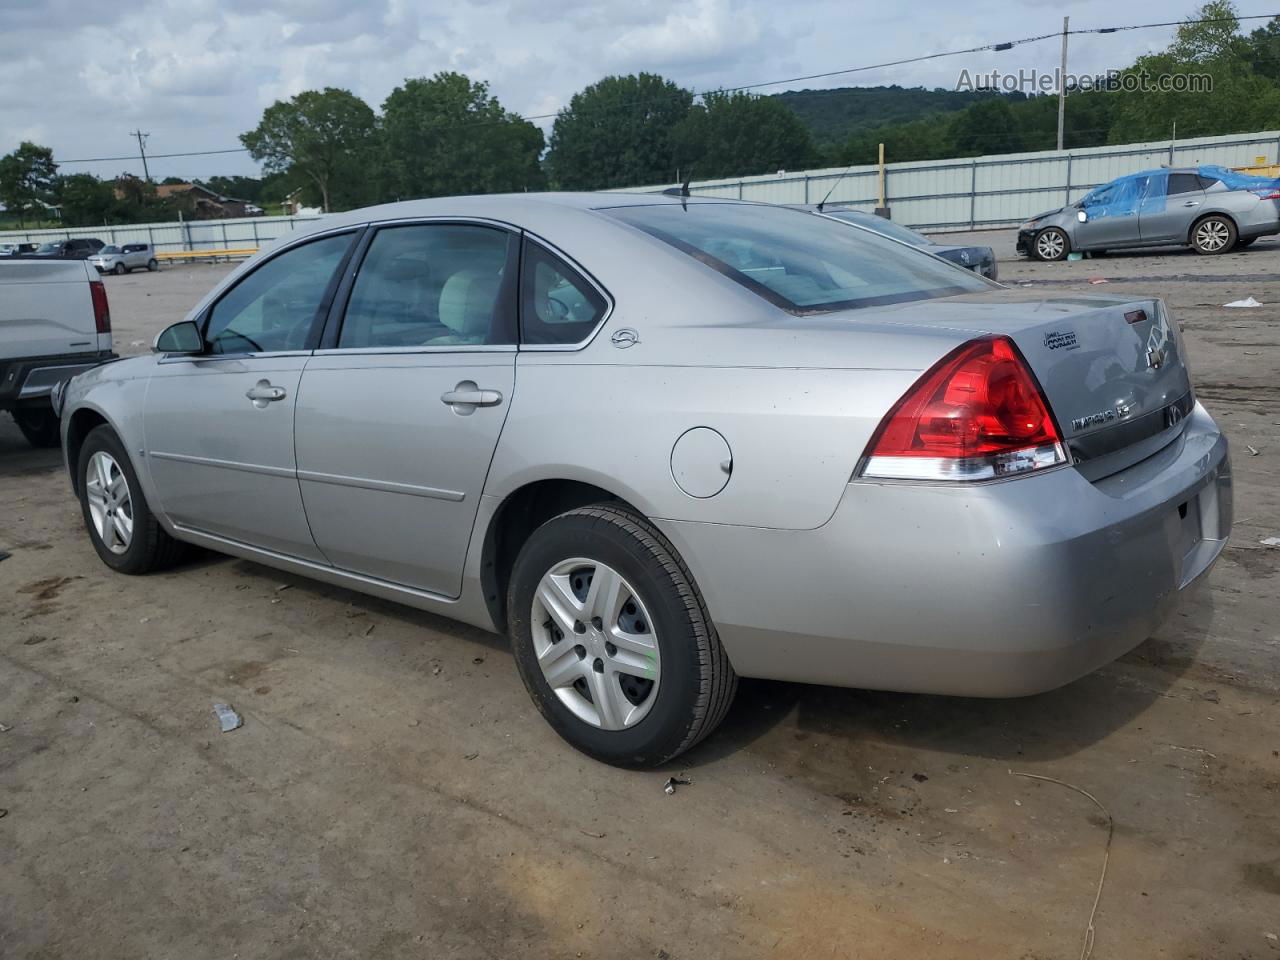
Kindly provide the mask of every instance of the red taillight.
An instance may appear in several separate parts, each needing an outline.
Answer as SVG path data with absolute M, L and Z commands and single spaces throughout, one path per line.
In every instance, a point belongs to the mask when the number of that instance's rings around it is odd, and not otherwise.
M 1280 200 L 1280 191 L 1276 191 L 1262 196 L 1262 199 L 1273 200 Z
M 92 280 L 90 284 L 96 331 L 99 334 L 110 334 L 111 328 L 108 301 L 104 283 L 99 280 Z
M 872 477 L 933 480 L 973 480 L 994 478 L 1066 462 L 1061 436 L 1039 386 L 1019 351 L 1008 337 L 989 336 L 970 341 L 953 351 L 923 375 L 887 414 L 869 443 L 863 463 L 862 475 Z

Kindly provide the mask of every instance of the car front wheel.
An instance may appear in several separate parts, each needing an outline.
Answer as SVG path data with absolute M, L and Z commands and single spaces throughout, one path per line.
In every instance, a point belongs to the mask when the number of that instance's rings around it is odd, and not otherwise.
M 659 765 L 690 748 L 718 726 L 731 702 L 738 682 L 687 568 L 666 539 L 642 517 L 619 505 L 604 503 L 569 511 L 540 526 L 524 545 L 513 568 L 508 591 L 508 616 L 517 669 L 537 708 L 560 736 L 579 750 L 608 764 L 635 767 Z
M 158 262 L 154 259 L 150 259 L 147 264 L 147 269 L 151 272 L 155 272 L 158 268 Z
M 117 276 L 125 274 L 127 270 L 126 266 L 122 262 L 118 262 L 114 267 L 113 271 Z
M 1227 217 L 1216 215 L 1210 215 L 1197 222 L 1192 230 L 1191 243 L 1196 252 L 1202 255 L 1215 255 L 1228 252 L 1236 245 L 1237 235 L 1235 224 Z
M 170 536 L 161 526 L 147 505 L 136 474 L 121 442 L 109 426 L 103 425 L 92 430 L 85 439 L 78 460 L 78 487 L 83 517 L 92 543 L 99 556 L 109 567 L 126 574 L 141 574 L 171 566 L 181 555 L 184 545 Z
M 1033 243 L 1033 249 L 1037 258 L 1044 261 L 1058 261 L 1064 259 L 1070 251 L 1070 241 L 1064 231 L 1056 227 L 1049 227 L 1040 231 L 1036 236 Z

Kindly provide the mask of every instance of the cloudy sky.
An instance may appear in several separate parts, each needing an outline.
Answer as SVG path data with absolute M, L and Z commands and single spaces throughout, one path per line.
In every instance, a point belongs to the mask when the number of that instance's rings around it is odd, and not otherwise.
M 264 106 L 308 88 L 345 86 L 376 108 L 402 79 L 448 69 L 486 80 L 507 108 L 526 115 L 555 112 L 577 90 L 608 73 L 655 71 L 697 90 L 780 79 L 1058 31 L 1065 13 L 1076 28 L 1162 21 L 1192 14 L 1195 0 L 1173 7 L 1161 0 L 1032 0 L 1015 5 L 1007 0 L 858 4 L 842 0 L 599 0 L 584 4 L 550 0 L 198 0 L 0 0 L 0 53 L 8 94 L 0 99 L 0 154 L 26 139 L 50 146 L 60 161 L 137 154 L 130 130 L 149 131 L 149 155 L 239 148 L 238 134 L 256 125 Z M 887 84 L 954 87 L 959 70 L 1054 68 L 1060 45 L 1051 39 L 1006 52 L 971 55 L 765 89 Z M 1173 30 L 1158 29 L 1072 39 L 1071 71 L 1092 73 L 1129 64 L 1136 55 L 1167 45 Z M 246 154 L 156 160 L 150 164 L 153 177 L 257 172 Z M 90 171 L 102 176 L 141 169 L 136 160 L 64 165 L 64 172 Z M 1242 14 L 1264 11 L 1242 1 Z

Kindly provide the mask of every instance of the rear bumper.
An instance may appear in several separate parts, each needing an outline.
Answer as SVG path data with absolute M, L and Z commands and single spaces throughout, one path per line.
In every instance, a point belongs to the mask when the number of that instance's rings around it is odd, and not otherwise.
M 0 361 L 0 409 L 10 409 L 25 403 L 43 400 L 49 396 L 56 385 L 116 357 L 112 351 L 49 356 Z
M 1227 442 L 1205 410 L 1197 404 L 1181 437 L 1152 457 L 1114 476 L 1092 484 L 1069 466 L 1029 477 L 972 486 L 852 482 L 831 520 L 814 531 L 789 531 L 665 521 L 659 524 L 692 567 L 732 663 L 743 676 L 913 692 L 991 697 L 1023 696 L 1061 686 L 1119 657 L 1149 636 L 1173 610 L 1184 591 L 1209 569 L 1225 544 L 1232 521 L 1232 487 Z

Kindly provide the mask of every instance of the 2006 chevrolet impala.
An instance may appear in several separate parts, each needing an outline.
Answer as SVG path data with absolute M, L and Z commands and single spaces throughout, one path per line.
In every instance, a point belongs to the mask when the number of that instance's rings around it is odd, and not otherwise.
M 658 764 L 697 743 L 724 717 L 740 676 L 944 694 L 1004 697 L 1046 690 L 1077 678 L 1137 645 L 1220 553 L 1231 526 L 1231 478 L 1226 439 L 1193 395 L 1179 330 L 1161 300 L 1014 292 L 874 233 L 794 209 L 653 195 L 527 195 L 411 201 L 331 216 L 246 262 L 156 342 L 154 355 L 113 362 L 73 379 L 60 396 L 65 455 L 93 545 L 108 566 L 129 574 L 158 569 L 190 542 L 510 634 L 518 670 L 540 712 L 569 743 L 611 764 Z

